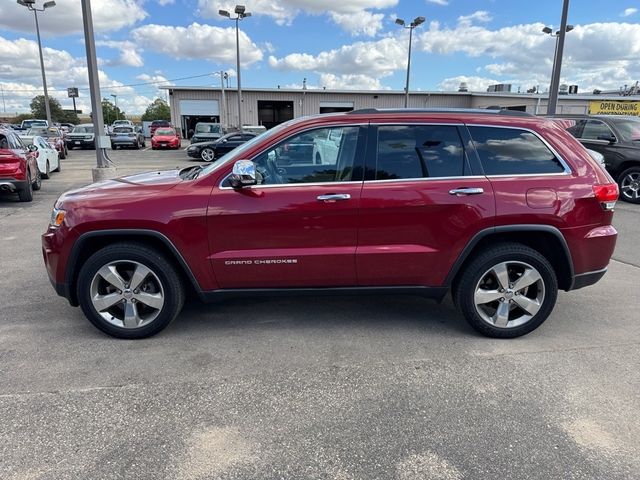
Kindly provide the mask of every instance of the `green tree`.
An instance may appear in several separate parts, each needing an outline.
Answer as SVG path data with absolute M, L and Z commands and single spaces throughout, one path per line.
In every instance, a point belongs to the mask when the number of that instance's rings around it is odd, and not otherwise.
M 125 112 L 115 105 L 107 99 L 103 97 L 102 102 L 102 106 L 103 120 L 106 125 L 110 125 L 116 120 L 121 119 L 125 119 Z
M 52 120 L 54 122 L 61 122 L 79 124 L 79 119 L 73 111 L 64 111 L 61 106 L 60 102 L 55 97 L 49 97 L 49 102 Z M 46 119 L 46 111 L 44 95 L 38 95 L 32 99 L 30 106 L 33 118 L 42 119 Z
M 169 105 L 161 98 L 156 98 L 147 108 L 145 112 L 141 117 L 141 121 L 165 120 L 169 121 L 171 117 Z

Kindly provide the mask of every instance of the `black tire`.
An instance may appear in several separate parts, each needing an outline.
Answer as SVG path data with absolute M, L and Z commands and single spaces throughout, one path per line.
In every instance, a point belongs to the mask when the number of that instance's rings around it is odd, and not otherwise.
M 42 183 L 42 177 L 39 170 L 37 170 L 35 182 L 34 180 L 33 185 L 33 190 L 36 191 L 41 189 Z
M 20 202 L 31 202 L 33 199 L 33 185 L 31 179 L 30 173 L 28 173 L 27 180 L 27 186 L 17 191 Z
M 82 311 L 90 322 L 101 331 L 118 338 L 133 339 L 138 339 L 152 336 L 167 327 L 170 323 L 180 312 L 184 303 L 185 293 L 181 280 L 173 265 L 160 253 L 154 249 L 140 244 L 132 243 L 118 243 L 106 247 L 93 254 L 83 265 L 78 276 L 77 291 L 78 298 Z M 158 280 L 164 294 L 164 303 L 156 317 L 148 324 L 135 328 L 127 328 L 110 323 L 98 313 L 91 299 L 91 286 L 94 278 L 102 267 L 114 262 L 136 262 L 150 269 Z
M 640 204 L 640 166 L 634 166 L 623 171 L 619 176 L 617 181 L 620 193 L 620 200 L 635 204 Z
M 57 172 L 61 172 L 61 163 L 62 162 L 58 161 L 58 165 L 56 169 L 52 171 Z
M 536 329 L 547 319 L 555 305 L 558 289 L 556 274 L 548 260 L 537 251 L 518 243 L 500 243 L 477 254 L 464 269 L 454 288 L 454 301 L 468 322 L 477 331 L 492 338 L 515 338 L 526 334 Z M 518 280 L 517 269 L 526 265 L 538 272 L 539 280 L 526 289 L 524 293 L 513 293 L 510 286 L 502 300 L 498 300 L 477 307 L 475 300 L 476 289 L 485 281 L 491 277 L 490 270 L 506 262 L 510 264 L 507 268 L 509 272 L 509 282 Z M 480 311 L 488 317 L 486 309 L 496 308 L 495 315 L 497 319 L 499 304 L 506 304 L 508 320 L 513 316 L 512 326 L 497 326 L 481 316 Z M 538 311 L 527 320 L 527 315 L 518 316 L 519 313 L 526 313 L 518 304 L 524 297 L 538 294 Z M 490 291 L 500 291 L 500 284 L 496 283 Z M 518 324 L 520 318 L 523 323 Z
M 140 148 L 140 144 L 136 141 L 135 145 L 134 143 L 134 148 L 137 150 L 141 149 Z
M 46 165 L 46 169 L 45 173 L 41 174 L 42 178 L 45 179 L 49 179 L 50 177 L 50 164 L 48 160 L 47 159 Z
M 66 152 L 64 148 L 63 147 L 62 152 L 59 153 L 59 159 L 65 159 L 66 157 Z

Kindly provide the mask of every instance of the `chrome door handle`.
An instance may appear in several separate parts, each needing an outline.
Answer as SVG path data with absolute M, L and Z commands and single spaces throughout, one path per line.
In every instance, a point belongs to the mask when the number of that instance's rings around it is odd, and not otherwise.
M 317 201 L 330 202 L 348 200 L 351 198 L 350 194 L 325 194 L 317 197 Z
M 471 188 L 463 188 L 453 189 L 449 191 L 449 194 L 458 196 L 465 195 L 474 195 L 483 194 L 484 192 L 483 188 L 473 187 L 469 187 Z

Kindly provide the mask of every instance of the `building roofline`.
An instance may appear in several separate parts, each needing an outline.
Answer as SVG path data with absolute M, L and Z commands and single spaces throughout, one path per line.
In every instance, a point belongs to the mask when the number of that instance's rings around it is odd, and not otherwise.
M 243 88 L 243 92 L 284 93 L 293 93 L 297 94 L 304 93 L 336 94 L 369 95 L 404 95 L 404 91 L 390 90 L 341 90 L 319 89 L 265 88 Z M 523 93 L 507 92 L 481 92 L 471 91 L 467 92 L 447 91 L 410 91 L 410 95 L 415 96 L 461 96 L 482 97 L 539 99 L 544 100 L 548 99 L 548 94 Z M 560 95 L 558 99 L 593 100 L 629 100 L 640 101 L 640 95 L 626 96 L 611 94 L 601 94 L 597 95 L 589 94 L 570 94 L 566 95 Z M 158 88 L 165 90 L 188 91 L 222 91 L 221 87 L 197 86 L 159 86 Z M 225 91 L 237 91 L 237 88 L 225 88 Z

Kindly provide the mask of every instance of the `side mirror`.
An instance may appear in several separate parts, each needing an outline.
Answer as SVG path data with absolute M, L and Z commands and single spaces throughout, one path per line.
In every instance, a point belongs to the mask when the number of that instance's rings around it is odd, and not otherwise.
M 245 186 L 257 185 L 255 164 L 249 160 L 237 160 L 233 167 L 232 173 L 229 179 L 232 188 L 239 189 Z
M 29 144 L 27 148 L 30 152 L 34 152 L 38 151 L 38 147 L 34 144 Z

